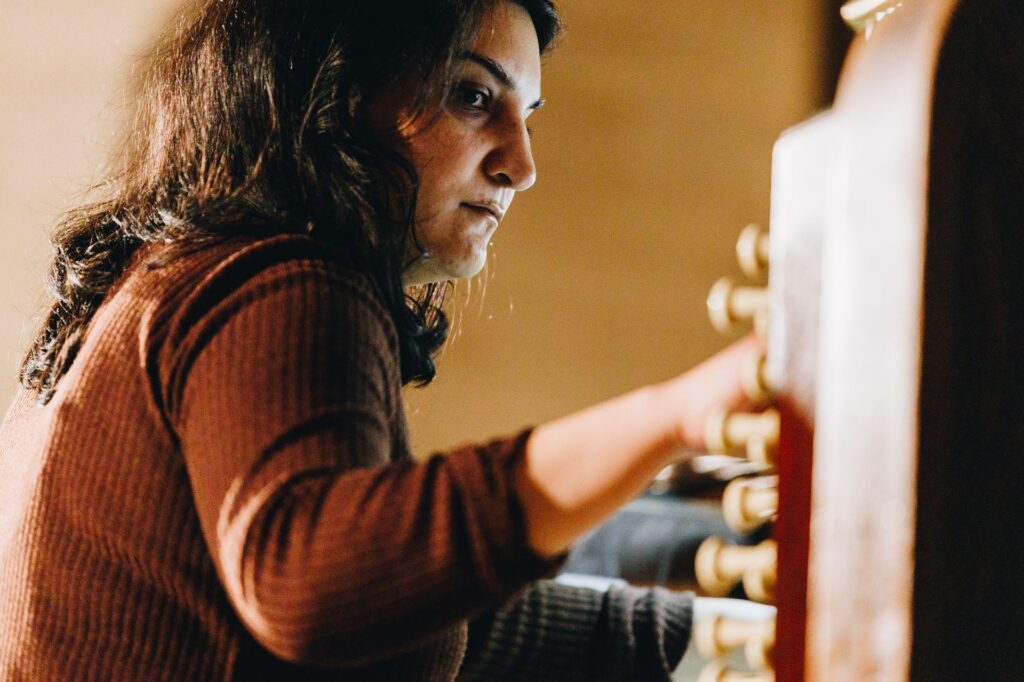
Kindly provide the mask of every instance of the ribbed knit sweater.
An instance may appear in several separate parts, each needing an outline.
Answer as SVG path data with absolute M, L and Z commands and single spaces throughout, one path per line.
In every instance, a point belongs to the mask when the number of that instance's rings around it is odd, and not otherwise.
M 665 679 L 681 656 L 689 637 L 691 601 L 684 595 L 625 587 L 602 593 L 537 580 L 558 564 L 535 557 L 526 542 L 521 511 L 511 481 L 529 432 L 485 445 L 462 447 L 417 464 L 410 456 L 401 396 L 396 332 L 369 279 L 310 237 L 286 236 L 232 241 L 170 257 L 165 247 L 142 250 L 91 320 L 80 351 L 48 405 L 22 390 L 0 428 L 0 680 L 232 680 Z

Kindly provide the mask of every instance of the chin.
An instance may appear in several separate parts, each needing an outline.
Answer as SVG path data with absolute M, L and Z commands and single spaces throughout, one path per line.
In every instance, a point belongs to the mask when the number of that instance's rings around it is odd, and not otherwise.
M 472 278 L 482 270 L 486 262 L 486 250 L 481 257 L 454 260 L 432 257 L 434 258 L 420 260 L 407 267 L 403 275 L 403 281 L 406 286 L 418 285 L 455 280 Z
M 486 264 L 486 250 L 480 257 L 453 262 L 449 263 L 441 269 L 447 276 L 446 279 L 468 279 L 473 277 L 480 273 Z
M 469 279 L 479 274 L 484 267 L 488 256 L 488 245 L 490 241 L 490 234 L 472 234 L 467 236 L 460 242 L 446 244 L 447 248 L 438 248 L 433 252 L 433 256 L 428 266 L 432 265 L 445 279 Z

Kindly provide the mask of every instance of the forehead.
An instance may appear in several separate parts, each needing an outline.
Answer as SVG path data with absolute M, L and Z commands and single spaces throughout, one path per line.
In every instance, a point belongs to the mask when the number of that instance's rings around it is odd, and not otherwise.
M 535 98 L 539 97 L 541 64 L 537 34 L 529 15 L 523 7 L 507 0 L 500 0 L 493 4 L 485 16 L 474 44 L 473 51 L 498 63 L 514 82 L 518 90 L 522 90 L 526 96 Z

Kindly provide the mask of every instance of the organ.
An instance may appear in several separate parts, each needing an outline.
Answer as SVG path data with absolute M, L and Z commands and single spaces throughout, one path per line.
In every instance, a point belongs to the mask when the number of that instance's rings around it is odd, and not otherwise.
M 768 524 L 772 538 L 745 548 L 711 537 L 698 551 L 696 573 L 706 594 L 724 596 L 741 584 L 748 598 L 776 604 L 776 617 L 747 622 L 714 615 L 696 624 L 694 643 L 709 662 L 700 680 L 911 680 L 1020 679 L 1014 656 L 1024 642 L 1024 597 L 1017 572 L 1024 566 L 1024 484 L 1024 159 L 1024 3 L 1001 0 L 854 0 L 841 13 L 858 34 L 848 55 L 833 108 L 781 135 L 773 155 L 770 233 L 748 226 L 736 246 L 741 267 L 754 280 L 768 267 L 768 287 L 724 280 L 713 286 L 707 306 L 714 326 L 725 331 L 748 321 L 766 341 L 767 353 L 747 373 L 752 401 L 773 406 L 745 414 L 717 414 L 706 427 L 710 449 L 739 453 L 772 468 L 769 474 L 736 480 L 723 493 L 723 511 L 730 527 L 746 534 Z M 743 650 L 746 668 L 731 669 L 726 656 Z

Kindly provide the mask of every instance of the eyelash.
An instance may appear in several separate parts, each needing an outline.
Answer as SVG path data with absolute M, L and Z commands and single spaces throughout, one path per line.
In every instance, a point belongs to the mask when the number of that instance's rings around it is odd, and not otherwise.
M 487 89 L 477 85 L 468 83 L 463 83 L 458 86 L 457 91 L 457 104 L 462 108 L 469 111 L 477 113 L 488 113 L 491 109 L 492 96 Z M 466 103 L 469 98 L 479 96 L 482 103 L 476 105 Z M 533 129 L 527 126 L 526 131 L 529 138 L 533 139 Z
M 477 112 L 486 112 L 490 110 L 491 96 L 487 90 L 475 85 L 463 84 L 458 87 L 457 93 L 459 106 L 467 110 Z M 477 98 L 479 97 L 481 104 L 470 104 L 468 100 Z

